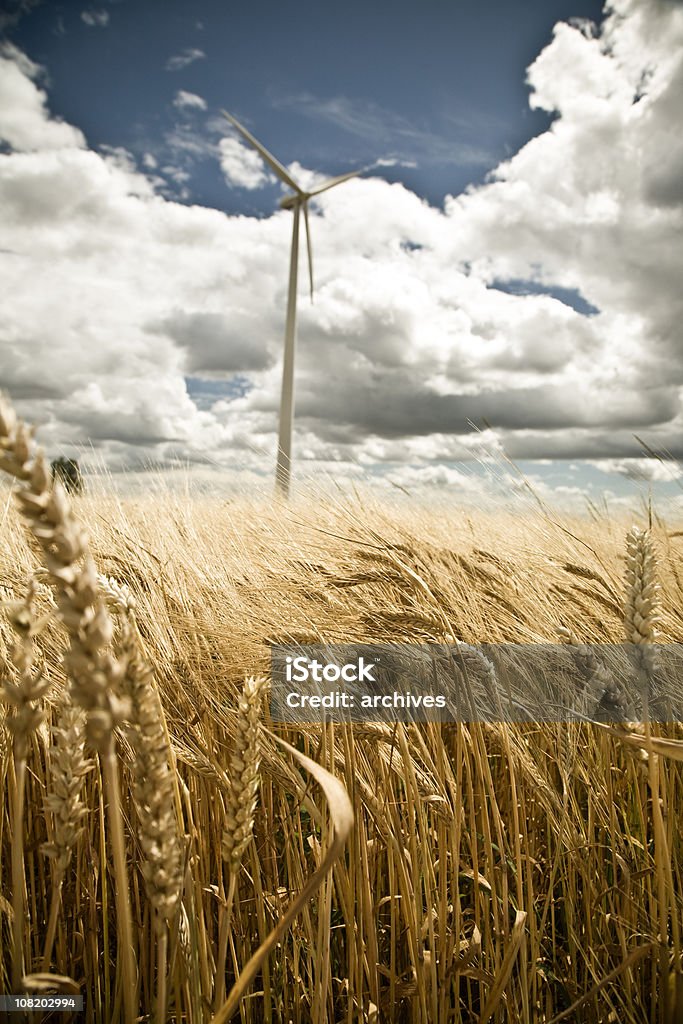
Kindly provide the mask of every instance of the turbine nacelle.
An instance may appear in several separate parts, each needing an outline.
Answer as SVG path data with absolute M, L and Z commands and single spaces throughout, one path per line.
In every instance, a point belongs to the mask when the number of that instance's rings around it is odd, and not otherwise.
M 308 193 L 299 192 L 297 193 L 287 195 L 281 199 L 279 205 L 281 209 L 292 210 L 298 205 L 300 205 L 306 201 L 310 197 Z

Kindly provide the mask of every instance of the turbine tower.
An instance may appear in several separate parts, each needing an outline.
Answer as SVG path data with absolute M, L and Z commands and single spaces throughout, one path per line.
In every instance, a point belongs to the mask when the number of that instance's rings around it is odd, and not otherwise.
M 327 180 L 320 186 L 310 191 L 303 190 L 290 175 L 286 169 L 235 117 L 223 110 L 222 114 L 260 155 L 265 162 L 286 185 L 294 191 L 280 200 L 280 208 L 293 210 L 293 222 L 285 332 L 282 385 L 279 421 L 278 446 L 276 473 L 276 490 L 285 498 L 289 497 L 291 470 L 291 453 L 294 407 L 294 370 L 296 339 L 296 315 L 300 216 L 303 211 L 306 236 L 311 302 L 313 297 L 313 278 L 312 251 L 308 211 L 308 203 L 311 198 L 357 175 L 357 170 Z

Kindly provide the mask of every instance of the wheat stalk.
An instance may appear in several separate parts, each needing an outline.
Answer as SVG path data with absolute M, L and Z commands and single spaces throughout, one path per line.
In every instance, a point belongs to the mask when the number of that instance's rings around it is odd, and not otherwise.
M 161 922 L 170 923 L 175 915 L 182 885 L 182 855 L 176 820 L 174 779 L 169 763 L 169 750 L 158 697 L 150 667 L 139 657 L 133 637 L 129 635 L 124 641 L 130 652 L 124 685 L 132 704 L 130 728 L 126 731 L 135 755 L 133 766 L 134 795 L 140 824 L 140 840 L 146 863 L 142 868 L 149 898 Z
M 0 708 L 0 785 L 2 782 L 4 769 L 8 753 L 8 741 L 7 716 L 4 708 Z
M 648 751 L 648 777 L 651 796 L 659 914 L 659 963 L 662 982 L 663 1009 L 666 1019 L 671 1016 L 671 994 L 669 990 L 669 962 L 668 933 L 670 915 L 675 947 L 680 948 L 681 935 L 676 906 L 669 907 L 673 883 L 670 848 L 662 813 L 660 761 L 651 744 L 650 703 L 652 695 L 652 679 L 657 666 L 657 652 L 653 647 L 658 634 L 659 590 L 657 558 L 650 530 L 642 530 L 634 525 L 626 536 L 626 556 L 624 624 L 627 642 L 634 644 L 637 657 L 637 678 L 642 690 L 646 713 L 644 724 L 645 744 Z
M 174 776 L 169 763 L 171 755 L 162 712 L 151 669 L 141 658 L 134 638 L 132 621 L 126 620 L 123 626 L 123 643 L 128 652 L 124 689 L 131 701 L 131 719 L 127 734 L 133 749 L 133 791 L 139 824 L 138 832 L 144 859 L 142 870 L 148 898 L 154 911 L 158 955 L 157 960 L 157 975 L 156 1020 L 161 1024 L 166 1021 L 166 986 L 168 931 L 178 908 L 182 886 L 182 851 L 177 828 Z
M 234 743 L 229 765 L 227 790 L 225 800 L 225 820 L 222 837 L 221 852 L 229 873 L 228 890 L 225 902 L 221 909 L 216 980 L 215 1004 L 218 1008 L 223 1004 L 225 997 L 225 969 L 230 920 L 238 872 L 245 851 L 252 837 L 260 778 L 261 728 L 260 722 L 262 690 L 266 682 L 265 677 L 251 677 L 245 680 L 238 704 Z
M 122 647 L 125 653 L 126 671 L 123 680 L 123 690 L 130 703 L 130 720 L 127 733 L 134 755 L 132 764 L 133 792 L 139 825 L 138 833 L 144 858 L 142 869 L 147 895 L 153 909 L 157 947 L 157 978 L 156 1017 L 160 1024 L 166 1020 L 166 983 L 168 940 L 168 929 L 174 920 L 179 904 L 183 878 L 182 852 L 175 810 L 175 773 L 173 755 L 165 726 L 163 712 L 150 665 L 141 657 L 135 629 L 135 599 L 129 587 L 110 576 L 100 575 L 98 579 L 104 596 L 110 606 L 122 614 Z
M 150 901 L 157 915 L 157 924 L 171 923 L 176 911 L 182 886 L 182 855 L 175 816 L 175 787 L 172 769 L 173 757 L 164 725 L 163 714 L 151 667 L 141 656 L 135 630 L 135 598 L 127 585 L 107 576 L 99 575 L 99 582 L 105 597 L 123 616 L 121 647 L 125 653 L 126 670 L 122 682 L 122 687 L 130 706 L 127 734 L 135 756 L 132 765 L 134 794 L 140 825 L 140 841 L 146 860 L 143 872 Z

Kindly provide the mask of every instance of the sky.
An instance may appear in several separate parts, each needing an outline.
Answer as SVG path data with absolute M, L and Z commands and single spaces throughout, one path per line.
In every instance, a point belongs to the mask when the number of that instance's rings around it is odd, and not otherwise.
M 441 0 L 297 5 L 296 18 L 278 4 L 227 5 L 217 0 L 109 0 L 96 4 L 2 0 L 0 12 L 0 384 L 34 423 L 49 454 L 77 454 L 86 467 L 104 466 L 120 480 L 189 471 L 203 482 L 230 479 L 252 488 L 271 481 L 274 465 L 292 212 L 278 208 L 283 188 L 219 113 L 225 107 L 270 149 L 304 187 L 353 169 L 363 174 L 320 196 L 310 209 L 316 288 L 311 304 L 301 263 L 294 450 L 295 480 L 363 481 L 410 491 L 440 490 L 475 500 L 532 486 L 544 500 L 623 503 L 650 491 L 681 504 L 683 455 L 682 228 L 683 214 L 683 2 L 675 0 L 524 0 L 478 4 Z

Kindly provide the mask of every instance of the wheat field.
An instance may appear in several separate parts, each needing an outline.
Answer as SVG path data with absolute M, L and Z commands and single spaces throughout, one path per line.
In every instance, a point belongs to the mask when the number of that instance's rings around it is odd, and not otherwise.
M 555 643 L 560 629 L 576 644 L 618 643 L 638 629 L 638 642 L 683 640 L 682 536 L 679 524 L 653 516 L 625 541 L 634 520 L 598 513 L 574 519 L 531 504 L 523 514 L 485 514 L 442 504 L 440 510 L 363 498 L 284 504 L 173 495 L 123 499 L 103 496 L 72 499 L 50 483 L 33 441 L 4 404 L 0 418 L 0 465 L 14 477 L 2 494 L 0 666 L 4 701 L 0 708 L 0 992 L 81 993 L 84 1003 L 85 1021 L 368 1022 L 671 1022 L 683 1020 L 680 811 L 682 792 L 683 731 L 676 725 L 606 727 L 588 723 L 283 726 L 269 718 L 270 644 L 332 642 Z

